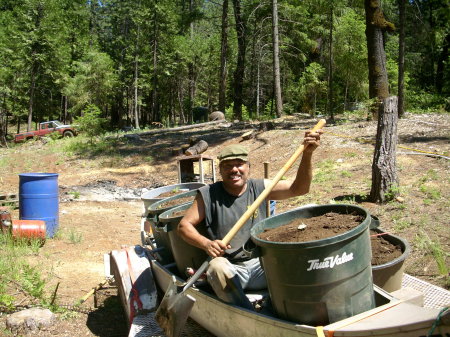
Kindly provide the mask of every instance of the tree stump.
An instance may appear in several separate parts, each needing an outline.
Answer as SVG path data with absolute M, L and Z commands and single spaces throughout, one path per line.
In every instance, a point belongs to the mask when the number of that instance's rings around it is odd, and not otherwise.
M 175 147 L 171 149 L 171 152 L 173 156 L 178 156 L 183 154 L 183 149 L 180 147 Z
M 376 142 L 372 166 L 372 185 L 370 195 L 370 200 L 374 202 L 380 202 L 382 203 L 395 197 L 397 193 L 398 179 L 396 168 L 396 154 L 398 137 L 397 132 L 398 115 L 397 112 L 397 96 L 392 96 L 383 100 L 380 106 L 378 114 L 378 120 Z
M 181 145 L 182 152 L 185 153 L 186 151 L 192 144 L 185 144 Z
M 189 139 L 189 145 L 192 146 L 193 146 L 199 141 L 198 137 L 194 136 L 190 136 Z

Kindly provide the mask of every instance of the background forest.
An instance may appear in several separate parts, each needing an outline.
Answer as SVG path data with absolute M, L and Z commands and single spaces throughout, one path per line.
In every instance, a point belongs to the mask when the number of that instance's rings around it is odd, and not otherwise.
M 196 107 L 206 107 L 208 111 L 223 110 L 228 119 L 271 119 L 281 115 L 299 112 L 332 116 L 337 113 L 361 109 L 369 100 L 368 59 L 364 2 L 352 0 L 244 0 L 138 0 L 134 1 L 114 0 L 93 1 L 79 0 L 0 0 L 0 122 L 4 134 L 18 132 L 25 122 L 31 130 L 38 122 L 55 119 L 68 123 L 88 111 L 96 111 L 109 120 L 111 128 L 130 126 L 138 128 L 150 127 L 154 122 L 170 125 L 196 122 L 205 116 L 195 115 Z M 404 24 L 405 40 L 404 68 L 405 108 L 409 111 L 450 111 L 450 81 L 449 56 L 450 34 L 450 4 L 444 0 L 386 0 L 381 2 L 384 17 L 392 24 L 383 34 L 390 95 L 396 95 L 398 88 L 400 5 L 404 6 Z

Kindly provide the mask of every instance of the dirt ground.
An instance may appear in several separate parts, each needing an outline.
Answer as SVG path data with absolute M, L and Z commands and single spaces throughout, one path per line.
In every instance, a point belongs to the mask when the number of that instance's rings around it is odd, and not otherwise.
M 139 196 L 144 192 L 160 186 L 178 183 L 177 158 L 171 155 L 170 148 L 186 144 L 191 136 L 203 139 L 210 145 L 205 154 L 214 158 L 224 145 L 241 142 L 251 150 L 251 177 L 264 178 L 263 162 L 269 162 L 271 178 L 277 173 L 300 144 L 304 132 L 318 121 L 299 115 L 275 121 L 269 124 L 251 123 L 220 124 L 200 129 L 144 135 L 126 140 L 118 135 L 113 151 L 106 154 L 88 153 L 82 156 L 64 156 L 41 141 L 32 142 L 9 149 L 0 149 L 0 194 L 18 193 L 19 179 L 18 174 L 26 172 L 59 172 L 58 180 L 60 191 L 59 232 L 55 238 L 47 240 L 37 256 L 31 258 L 31 262 L 40 265 L 51 290 L 58 283 L 57 303 L 70 306 L 104 280 L 104 254 L 127 245 L 140 244 L 140 224 L 143 206 Z M 427 238 L 436 242 L 444 253 L 444 264 L 448 266 L 450 237 L 449 224 L 449 193 L 450 115 L 430 115 L 410 115 L 399 121 L 399 147 L 397 153 L 397 163 L 400 185 L 398 198 L 382 206 L 365 201 L 371 187 L 371 166 L 377 122 L 363 120 L 341 121 L 325 128 L 321 146 L 314 155 L 314 179 L 309 195 L 277 202 L 276 209 L 277 213 L 306 204 L 353 203 L 363 207 L 379 218 L 382 228 L 407 239 L 413 249 L 406 262 L 406 272 L 449 290 L 449 275 L 441 275 L 435 258 L 425 244 Z M 70 316 L 59 315 L 56 324 L 48 330 L 31 334 L 37 336 L 127 336 L 128 328 L 114 286 L 107 286 L 98 293 L 96 309 L 93 295 L 83 305 L 84 311 Z M 4 328 L 6 313 L 0 313 L 0 335 L 11 336 Z M 251 129 L 255 129 L 256 137 L 244 141 L 240 136 Z M 297 164 L 285 174 L 287 178 L 293 178 Z M 18 209 L 12 210 L 13 218 L 18 219 Z M 207 169 L 207 178 L 213 177 Z

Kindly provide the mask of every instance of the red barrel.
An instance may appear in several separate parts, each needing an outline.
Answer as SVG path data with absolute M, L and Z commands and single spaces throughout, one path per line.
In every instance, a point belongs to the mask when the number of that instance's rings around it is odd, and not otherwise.
M 45 240 L 46 236 L 46 226 L 45 221 L 41 220 L 12 220 L 12 236 L 16 238 L 34 239 L 32 238 L 38 239 Z

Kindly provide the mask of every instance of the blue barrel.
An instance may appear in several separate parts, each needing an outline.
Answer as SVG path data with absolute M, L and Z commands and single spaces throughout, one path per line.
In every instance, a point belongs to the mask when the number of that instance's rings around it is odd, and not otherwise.
M 59 221 L 59 207 L 58 178 L 58 174 L 54 173 L 24 173 L 19 175 L 19 216 L 21 220 L 43 220 L 46 224 L 46 236 L 52 238 L 58 229 Z

